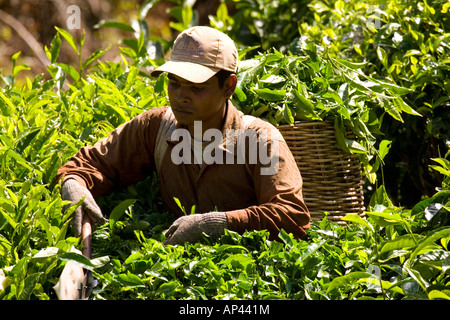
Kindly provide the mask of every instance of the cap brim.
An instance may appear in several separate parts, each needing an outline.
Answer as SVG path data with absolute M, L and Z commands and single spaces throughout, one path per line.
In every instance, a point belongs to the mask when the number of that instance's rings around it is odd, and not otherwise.
M 163 72 L 170 73 L 180 77 L 190 82 L 197 83 L 202 83 L 206 81 L 216 74 L 221 69 L 206 66 L 190 62 L 182 61 L 169 61 L 164 64 L 150 73 L 151 76 L 157 76 Z

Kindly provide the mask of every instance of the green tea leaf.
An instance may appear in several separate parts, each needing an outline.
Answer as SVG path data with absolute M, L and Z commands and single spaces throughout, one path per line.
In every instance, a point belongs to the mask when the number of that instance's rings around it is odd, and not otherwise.
M 33 169 L 24 158 L 13 150 L 11 149 L 9 149 L 6 153 L 6 155 L 11 157 L 11 158 L 15 159 L 17 163 L 21 165 L 27 169 L 31 171 Z
M 368 216 L 372 218 L 378 225 L 383 226 L 393 225 L 405 223 L 402 218 L 400 214 L 395 214 L 388 212 L 366 212 Z
M 360 217 L 359 215 L 355 214 L 347 214 L 341 218 L 341 220 L 351 222 L 353 222 L 364 226 L 371 230 L 373 233 L 374 231 L 374 229 L 372 225 L 366 220 Z
M 397 109 L 412 115 L 419 116 L 423 116 L 408 105 L 404 102 L 404 100 L 399 97 L 396 98 L 392 100 L 394 105 Z
M 61 252 L 61 251 L 59 248 L 55 247 L 48 247 L 46 248 L 41 250 L 32 257 L 34 259 L 41 259 L 45 258 L 45 259 L 58 256 Z
M 91 270 L 102 267 L 103 266 L 108 262 L 109 262 L 109 257 L 105 256 L 93 259 L 90 259 L 83 255 L 75 252 L 67 252 L 65 253 L 61 253 L 59 256 L 60 259 L 64 261 L 74 261 L 80 264 L 84 269 Z
M 316 242 L 315 242 L 308 246 L 308 248 L 303 252 L 301 256 L 301 260 L 303 260 L 321 248 L 327 241 L 328 240 L 323 239 L 323 240 Z
M 191 24 L 191 23 L 193 16 L 193 12 L 192 8 L 188 5 L 184 5 L 182 8 L 181 15 L 182 13 L 182 22 L 185 27 L 189 27 Z
M 14 215 L 13 215 L 15 211 L 14 207 L 13 207 L 8 203 L 6 203 L 6 200 L 4 200 L 0 199 L 0 212 L 5 220 L 15 229 L 17 227 L 18 223 L 16 223 Z
M 55 65 L 59 67 L 75 81 L 78 81 L 80 77 L 80 75 L 76 69 L 70 65 L 61 63 L 55 63 Z
M 337 58 L 336 61 L 345 66 L 348 68 L 356 70 L 360 69 L 366 66 L 367 64 L 367 62 L 358 63 L 354 62 L 352 62 L 345 60 Z
M 116 206 L 115 207 L 112 211 L 109 217 L 109 225 L 112 230 L 115 224 L 122 216 L 128 208 L 134 204 L 137 200 L 138 199 L 128 199 L 124 200 Z
M 235 254 L 231 255 L 227 258 L 219 262 L 219 264 L 230 265 L 234 268 L 241 268 L 246 269 L 247 265 L 254 262 L 254 260 L 246 255 L 242 254 Z
M 328 286 L 326 291 L 327 293 L 335 289 L 342 288 L 348 286 L 354 285 L 356 283 L 361 279 L 369 278 L 372 277 L 372 274 L 366 272 L 356 271 L 342 276 L 334 278 Z
M 138 251 L 132 254 L 126 259 L 124 263 L 127 264 L 129 264 L 136 260 L 141 259 L 142 257 L 142 252 Z
M 383 140 L 380 142 L 379 149 L 379 155 L 381 159 L 384 159 L 385 157 L 388 153 L 391 147 L 392 143 L 392 141 L 387 140 Z
M 426 247 L 431 244 L 433 244 L 438 240 L 442 238 L 448 237 L 450 234 L 450 228 L 448 227 L 440 230 L 439 229 L 433 232 L 428 236 L 420 242 L 413 252 L 412 252 L 409 260 L 411 261 Z
M 38 282 L 40 277 L 40 276 L 44 273 L 41 272 L 37 273 L 33 273 L 26 277 L 24 281 L 23 287 L 18 298 L 18 300 L 30 300 L 31 295 L 35 287 Z
M 286 94 L 287 93 L 283 90 L 279 90 L 264 88 L 260 89 L 252 89 L 255 93 L 263 99 L 269 101 L 281 101 L 285 98 Z
M 429 286 L 429 284 L 424 278 L 418 270 L 412 268 L 407 264 L 405 264 L 403 268 L 420 286 L 425 292 Z
M 287 105 L 284 105 L 283 111 L 284 109 L 284 115 L 285 121 L 289 124 L 295 123 L 294 122 L 294 118 L 290 109 Z
M 448 289 L 444 290 L 433 290 L 428 293 L 428 296 L 430 300 L 450 300 L 450 290 Z
M 78 48 L 72 35 L 67 31 L 63 29 L 59 28 L 55 26 L 55 28 L 66 40 L 69 44 L 74 50 L 77 54 L 78 55 L 80 54 Z
M 45 45 L 45 51 L 47 55 L 48 58 L 50 59 L 51 63 L 55 63 L 56 61 L 59 56 L 61 41 L 61 37 L 60 39 L 59 33 L 56 33 L 54 37 L 51 42 L 49 50 Z
M 94 26 L 94 28 L 99 28 L 103 27 L 116 28 L 124 31 L 135 32 L 134 28 L 128 24 L 116 21 L 111 21 L 101 20 L 99 23 Z
M 145 285 L 143 281 L 136 275 L 132 273 L 128 272 L 127 274 L 120 274 L 117 276 L 117 280 L 121 283 L 121 285 L 128 287 L 145 287 Z
M 345 139 L 345 142 L 347 146 L 348 151 L 349 150 L 353 153 L 357 153 L 364 154 L 368 152 L 366 148 L 364 148 L 361 144 L 354 140 L 349 139 Z
M 381 46 L 377 46 L 376 52 L 379 59 L 382 63 L 387 70 L 388 68 L 388 56 L 386 52 Z
M 389 198 L 384 185 L 381 185 L 375 192 L 372 196 L 372 197 L 369 203 L 369 208 L 373 208 L 369 210 L 372 210 L 377 205 L 382 205 L 387 208 L 393 207 L 393 204 Z
M 14 105 L 8 97 L 1 91 L 0 92 L 0 97 L 4 102 L 7 105 L 1 104 L 0 103 L 1 110 L 0 108 L 1 113 L 0 115 L 9 116 L 10 116 L 13 111 L 15 110 L 15 106 Z M 9 108 L 4 108 L 7 107 Z
M 281 229 L 279 234 L 279 238 L 285 243 L 288 248 L 292 247 L 293 245 L 293 243 L 292 234 L 288 234 L 284 229 Z
M 421 236 L 416 234 L 412 235 L 408 234 L 408 235 L 399 236 L 392 240 L 387 241 L 381 248 L 380 253 L 385 253 L 394 250 L 407 250 L 412 248 L 416 246 L 420 239 L 424 237 Z
M 318 118 L 318 117 L 314 109 L 314 105 L 298 90 L 297 89 L 293 89 L 292 91 L 293 95 L 293 99 L 294 107 L 296 118 L 298 117 L 299 120 L 303 119 L 306 120 L 313 120 Z
M 108 49 L 104 50 L 103 49 L 99 49 L 95 51 L 94 51 L 84 63 L 84 68 L 88 67 L 91 64 L 96 60 L 106 53 Z
M 170 297 L 179 285 L 180 284 L 175 281 L 169 281 L 171 282 L 164 283 L 160 285 L 157 291 L 158 294 L 160 295 L 164 295 Z

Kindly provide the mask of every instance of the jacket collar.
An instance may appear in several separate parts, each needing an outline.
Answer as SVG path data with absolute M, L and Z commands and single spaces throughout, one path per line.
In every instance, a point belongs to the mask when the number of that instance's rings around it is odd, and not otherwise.
M 221 130 L 224 139 L 223 141 L 225 144 L 226 134 L 227 130 L 233 129 L 234 130 L 240 129 L 242 126 L 242 117 L 243 113 L 236 108 L 229 99 L 226 102 L 225 120 Z M 173 123 L 174 129 L 187 129 L 187 127 L 179 124 L 173 115 Z M 167 139 L 168 144 L 169 143 L 175 144 L 179 142 L 176 140 L 172 140 L 170 136 Z M 169 109 L 171 113 L 171 108 L 169 108 Z

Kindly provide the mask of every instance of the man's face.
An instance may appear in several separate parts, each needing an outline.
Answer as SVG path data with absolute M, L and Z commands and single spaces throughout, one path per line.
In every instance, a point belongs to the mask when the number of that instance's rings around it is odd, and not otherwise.
M 173 74 L 169 74 L 168 92 L 170 104 L 176 119 L 182 125 L 193 127 L 194 121 L 202 121 L 202 125 L 204 129 L 215 127 L 220 129 L 225 112 L 225 101 L 230 95 L 227 89 L 227 84 L 221 88 L 219 87 L 218 78 L 214 76 L 205 82 L 201 83 L 193 83 L 188 81 Z

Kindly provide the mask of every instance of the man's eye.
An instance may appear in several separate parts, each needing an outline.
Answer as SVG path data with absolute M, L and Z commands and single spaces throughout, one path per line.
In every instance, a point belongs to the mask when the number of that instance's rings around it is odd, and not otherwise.
M 179 87 L 180 85 L 178 82 L 174 81 L 169 81 L 169 84 L 173 87 Z
M 192 90 L 195 92 L 201 92 L 203 89 L 203 87 L 193 86 L 192 85 Z

